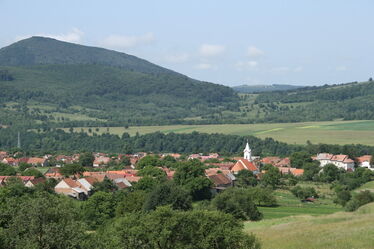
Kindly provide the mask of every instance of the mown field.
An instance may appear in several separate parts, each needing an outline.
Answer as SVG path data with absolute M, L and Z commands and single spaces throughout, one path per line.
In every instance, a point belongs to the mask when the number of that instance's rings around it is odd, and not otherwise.
M 245 222 L 245 230 L 249 233 L 254 233 L 260 240 L 262 245 L 262 249 L 298 249 L 302 248 L 309 249 L 351 249 L 356 248 L 365 249 L 374 248 L 374 203 L 368 204 L 360 208 L 355 212 L 343 212 L 341 208 L 332 203 L 331 198 L 332 193 L 327 184 L 317 185 L 311 183 L 324 198 L 315 203 L 305 204 L 297 204 L 292 196 L 286 193 L 280 194 L 279 189 L 276 193 L 279 207 L 274 208 L 274 212 L 269 212 L 270 208 L 260 209 L 264 214 L 264 219 L 257 222 Z M 367 189 L 374 190 L 374 180 L 362 186 L 359 190 Z M 300 184 L 305 186 L 305 183 Z
M 131 135 L 151 133 L 158 131 L 165 133 L 189 133 L 195 131 L 206 133 L 219 133 L 237 135 L 253 135 L 262 138 L 270 137 L 277 140 L 293 144 L 305 144 L 308 140 L 314 143 L 341 144 L 357 144 L 374 145 L 374 120 L 369 121 L 339 121 L 317 122 L 287 123 L 253 124 L 233 124 L 211 125 L 181 125 L 159 126 L 131 126 L 127 129 L 123 127 L 113 127 L 73 128 L 78 132 L 82 130 L 86 132 L 95 132 L 99 134 L 107 132 L 122 135 L 125 131 Z

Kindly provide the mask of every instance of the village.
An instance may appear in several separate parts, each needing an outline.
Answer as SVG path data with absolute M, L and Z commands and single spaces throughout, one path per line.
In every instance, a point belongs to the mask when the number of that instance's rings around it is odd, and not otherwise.
M 243 157 L 222 157 L 217 153 L 184 155 L 176 153 L 171 153 L 155 154 L 142 152 L 131 154 L 110 155 L 106 153 L 92 153 L 92 164 L 85 167 L 86 171 L 81 172 L 70 175 L 62 174 L 61 169 L 66 165 L 70 165 L 79 163 L 82 154 L 66 155 L 46 155 L 42 157 L 20 157 L 16 154 L 12 155 L 4 151 L 0 151 L 0 162 L 13 167 L 18 167 L 22 165 L 27 168 L 26 171 L 35 168 L 45 168 L 43 176 L 23 175 L 18 174 L 14 175 L 0 176 L 0 186 L 6 185 L 7 181 L 12 178 L 17 178 L 22 181 L 26 187 L 33 187 L 40 183 L 44 183 L 48 179 L 53 179 L 57 181 L 54 190 L 56 193 L 61 194 L 80 200 L 86 200 L 92 193 L 95 183 L 99 183 L 109 179 L 119 190 L 129 188 L 141 180 L 143 176 L 139 175 L 139 171 L 138 162 L 145 157 L 157 157 L 161 159 L 169 158 L 174 161 L 199 160 L 205 167 L 205 175 L 212 183 L 211 192 L 215 193 L 219 192 L 229 187 L 235 186 L 236 177 L 240 171 L 249 171 L 259 180 L 266 172 L 264 165 L 271 165 L 279 170 L 281 175 L 289 175 L 295 177 L 302 177 L 304 173 L 304 169 L 291 167 L 291 163 L 290 158 L 270 157 L 263 157 L 253 156 L 248 141 L 243 151 Z M 348 172 L 352 172 L 358 167 L 366 168 L 374 171 L 374 167 L 371 154 L 351 159 L 346 155 L 335 155 L 327 153 L 320 153 L 310 158 L 314 161 L 318 161 L 322 172 L 325 165 L 332 164 L 338 168 Z M 154 165 L 163 171 L 169 180 L 173 179 L 176 170 L 165 166 Z M 122 162 L 122 168 L 118 167 Z

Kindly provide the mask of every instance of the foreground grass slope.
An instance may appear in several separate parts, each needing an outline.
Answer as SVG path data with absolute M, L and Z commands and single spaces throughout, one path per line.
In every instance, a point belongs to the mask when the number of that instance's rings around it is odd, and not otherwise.
M 307 215 L 299 216 L 293 216 L 277 219 L 271 219 L 258 222 L 248 222 L 245 226 L 246 231 L 251 232 L 258 236 L 261 241 L 263 249 L 298 249 L 302 248 L 307 249 L 350 249 L 354 248 L 367 249 L 374 247 L 374 238 L 373 234 L 374 228 L 374 203 L 363 206 L 354 213 L 341 212 L 315 217 Z
M 91 128 L 91 131 L 99 134 L 109 132 L 115 134 L 122 135 L 125 131 L 131 135 L 152 133 L 158 131 L 165 133 L 190 133 L 194 131 L 205 133 L 220 133 L 234 135 L 252 135 L 261 138 L 265 138 L 270 137 L 280 141 L 295 144 L 305 144 L 308 140 L 314 143 L 341 144 L 357 144 L 374 145 L 374 121 L 332 121 L 330 122 L 314 122 L 292 123 L 260 124 L 235 124 L 213 125 L 181 125 L 159 126 L 131 126 L 127 129 L 123 127 L 108 127 Z M 78 127 L 73 130 L 78 132 L 82 130 L 88 132 L 90 128 Z M 65 130 L 68 131 L 67 127 Z

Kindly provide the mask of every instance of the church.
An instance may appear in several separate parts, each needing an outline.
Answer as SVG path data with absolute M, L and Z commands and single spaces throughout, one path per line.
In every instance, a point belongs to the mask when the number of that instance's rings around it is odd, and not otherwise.
M 247 141 L 245 148 L 243 152 L 244 153 L 244 157 L 243 158 L 239 158 L 235 164 L 231 169 L 231 171 L 235 174 L 242 170 L 249 170 L 253 172 L 255 174 L 259 173 L 259 171 L 258 167 L 254 164 L 252 154 L 252 152 Z

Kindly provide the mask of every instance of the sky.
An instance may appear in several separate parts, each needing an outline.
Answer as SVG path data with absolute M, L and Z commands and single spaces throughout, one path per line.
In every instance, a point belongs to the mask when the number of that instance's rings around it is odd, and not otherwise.
M 372 62 L 374 58 L 374 0 L 255 0 L 156 0 L 117 1 L 113 0 L 0 0 L 0 47 L 6 46 L 14 42 L 34 35 L 50 37 L 79 44 L 102 47 L 130 54 L 197 79 L 232 86 L 238 85 L 275 84 L 316 85 L 363 81 L 374 76 L 374 67 Z

